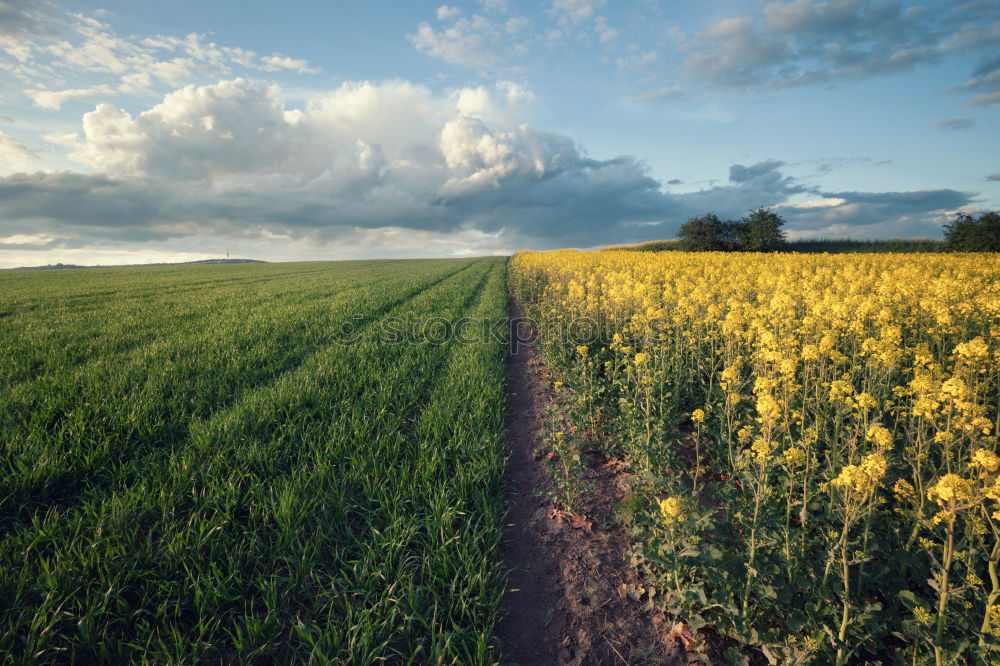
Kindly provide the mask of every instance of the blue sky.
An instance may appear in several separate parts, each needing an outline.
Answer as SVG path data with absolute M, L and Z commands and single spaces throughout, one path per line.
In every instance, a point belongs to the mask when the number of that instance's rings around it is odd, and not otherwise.
M 759 206 L 772 207 L 786 219 L 791 237 L 937 237 L 955 212 L 1000 209 L 1000 6 L 996 2 L 790 1 L 717 3 L 589 0 L 410 2 L 60 2 L 0 0 L 0 267 L 54 263 L 105 264 L 200 259 L 225 253 L 271 260 L 492 254 L 525 248 L 580 247 L 672 237 L 683 220 L 706 211 L 736 218 Z

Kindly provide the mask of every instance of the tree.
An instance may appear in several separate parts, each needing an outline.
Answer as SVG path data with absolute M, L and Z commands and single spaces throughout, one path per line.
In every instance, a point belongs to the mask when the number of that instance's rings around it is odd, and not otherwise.
M 740 250 L 760 252 L 780 249 L 786 241 L 785 232 L 781 229 L 785 222 L 781 217 L 769 209 L 761 207 L 744 218 L 733 226 L 737 244 Z
M 980 214 L 978 218 L 964 213 L 957 213 L 953 222 L 945 226 L 945 243 L 950 250 L 965 251 L 995 252 L 1000 251 L 1000 211 L 989 211 Z
M 731 249 L 729 234 L 729 225 L 713 214 L 709 213 L 698 217 L 691 218 L 681 226 L 677 234 L 683 249 L 693 251 L 722 251 Z
M 785 234 L 782 228 L 784 220 L 771 210 L 762 207 L 738 221 L 724 221 L 712 213 L 689 219 L 678 231 L 681 249 L 693 251 L 729 251 L 733 250 L 752 251 L 773 251 L 781 248 L 785 242 Z

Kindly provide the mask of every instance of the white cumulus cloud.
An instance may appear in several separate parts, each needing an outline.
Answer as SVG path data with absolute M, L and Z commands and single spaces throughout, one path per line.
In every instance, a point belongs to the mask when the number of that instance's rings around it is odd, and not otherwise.
M 228 234 L 249 227 L 296 236 L 332 228 L 406 228 L 421 231 L 497 234 L 505 230 L 530 235 L 550 226 L 549 234 L 567 225 L 589 234 L 624 220 L 653 218 L 668 202 L 642 164 L 628 158 L 600 161 L 587 158 L 569 138 L 537 130 L 520 121 L 518 109 L 533 98 L 529 90 L 514 82 L 442 93 L 404 81 L 347 83 L 310 101 L 302 108 L 287 108 L 277 86 L 246 79 L 233 79 L 206 86 L 186 86 L 166 95 L 159 103 L 136 115 L 108 102 L 83 115 L 81 133 L 54 133 L 46 136 L 51 145 L 69 148 L 69 157 L 93 169 L 96 175 L 75 174 L 23 176 L 16 191 L 29 194 L 0 207 L 11 219 L 41 219 L 52 225 L 89 225 L 129 230 L 130 234 L 178 233 L 194 220 L 204 229 Z
M 530 102 L 531 92 L 513 82 L 441 92 L 405 81 L 348 82 L 290 109 L 277 85 L 237 77 L 206 86 L 187 85 L 164 96 L 158 103 L 136 113 L 104 101 L 83 116 L 80 131 L 48 133 L 46 140 L 91 172 L 21 173 L 0 177 L 0 236 L 21 238 L 20 234 L 50 234 L 62 244 L 164 245 L 177 249 L 242 239 L 246 248 L 339 248 L 342 257 L 364 242 L 365 252 L 403 252 L 408 243 L 450 252 L 497 251 L 521 247 L 586 246 L 673 235 L 684 218 L 709 211 L 733 218 L 759 206 L 778 205 L 796 196 L 844 201 L 826 209 L 795 205 L 784 209 L 804 228 L 827 229 L 832 215 L 838 224 L 870 224 L 872 220 L 908 219 L 931 229 L 942 212 L 970 204 L 970 194 L 948 190 L 912 193 L 821 192 L 786 174 L 778 159 L 730 167 L 728 184 L 685 194 L 666 194 L 642 162 L 628 156 L 593 160 L 569 138 L 525 124 L 519 107 Z M 10 151 L 31 150 L 11 143 Z

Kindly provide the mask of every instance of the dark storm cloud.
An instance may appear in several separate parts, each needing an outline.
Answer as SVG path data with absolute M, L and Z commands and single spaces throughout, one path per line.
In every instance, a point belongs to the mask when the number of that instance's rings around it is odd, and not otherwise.
M 942 36 L 935 22 L 928 17 L 928 12 L 914 8 L 904 8 L 896 2 L 865 2 L 858 0 L 836 0 L 820 3 L 799 1 L 775 2 L 766 6 L 762 17 L 729 19 L 710 26 L 698 36 L 699 45 L 686 64 L 692 71 L 714 83 L 730 86 L 769 85 L 778 87 L 854 78 L 901 71 L 939 58 L 939 50 L 933 45 Z
M 739 218 L 755 208 L 776 206 L 794 195 L 809 192 L 808 188 L 792 177 L 784 175 L 780 170 L 784 163 L 776 160 L 767 160 L 748 166 L 737 164 L 729 167 L 729 184 L 715 186 L 698 191 L 675 195 L 673 198 L 681 212 L 678 224 L 691 217 L 711 212 L 728 219 Z
M 169 94 L 161 105 L 135 116 L 106 103 L 84 116 L 84 134 L 71 155 L 102 173 L 19 174 L 0 180 L 0 231 L 32 224 L 83 226 L 115 233 L 192 234 L 235 234 L 261 228 L 293 238 L 315 235 L 317 229 L 399 227 L 420 232 L 520 233 L 546 239 L 566 235 L 589 239 L 612 234 L 615 227 L 671 217 L 677 208 L 642 163 L 628 156 L 599 161 L 585 157 L 570 138 L 517 124 L 486 121 L 491 108 L 480 103 L 474 113 L 464 113 L 454 107 L 454 97 L 437 98 L 427 89 L 403 82 L 347 84 L 303 111 L 286 112 L 275 87 L 240 79 L 199 88 L 189 87 Z M 472 91 L 482 100 L 488 99 L 486 91 Z

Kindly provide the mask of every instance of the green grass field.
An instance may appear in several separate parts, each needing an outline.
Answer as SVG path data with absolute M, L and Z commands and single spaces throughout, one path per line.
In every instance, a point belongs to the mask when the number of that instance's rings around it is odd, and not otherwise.
M 501 537 L 505 345 L 503 339 L 413 339 L 394 345 L 383 339 L 388 321 L 432 317 L 504 321 L 506 317 L 505 258 L 258 264 L 0 273 L 0 663 L 224 663 L 314 661 L 318 663 L 491 663 L 497 659 L 491 640 L 503 583 L 496 550 Z M 345 346 L 337 335 L 350 330 L 357 339 Z

